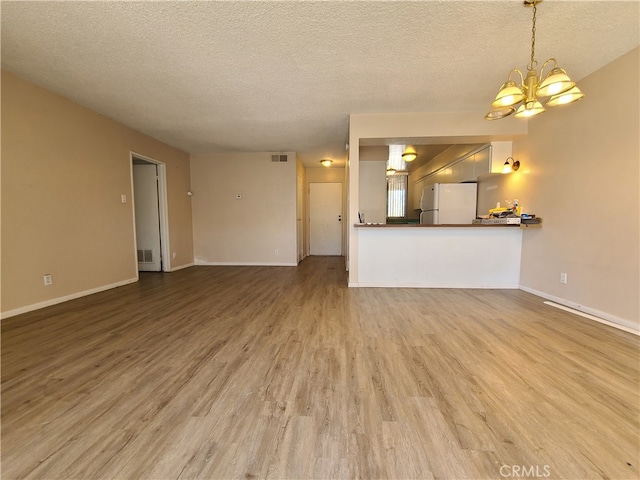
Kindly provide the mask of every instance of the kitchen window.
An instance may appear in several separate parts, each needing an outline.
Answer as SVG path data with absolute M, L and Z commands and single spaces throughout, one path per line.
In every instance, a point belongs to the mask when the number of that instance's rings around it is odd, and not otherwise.
M 408 177 L 405 175 L 389 175 L 387 178 L 387 218 L 404 218 L 406 215 L 407 185 L 407 181 Z
M 402 156 L 406 145 L 389 145 L 389 157 L 387 163 L 387 218 L 405 218 L 406 214 L 407 190 L 408 178 L 407 165 Z

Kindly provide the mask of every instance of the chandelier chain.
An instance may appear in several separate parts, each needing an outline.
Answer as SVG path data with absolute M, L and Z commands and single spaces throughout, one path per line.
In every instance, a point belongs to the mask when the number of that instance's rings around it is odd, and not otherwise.
M 531 59 L 529 64 L 528 69 L 531 70 L 537 67 L 537 63 L 534 58 L 535 54 L 535 44 L 536 22 L 536 12 L 537 8 L 534 0 L 533 4 L 533 8 L 532 31 L 531 54 Z

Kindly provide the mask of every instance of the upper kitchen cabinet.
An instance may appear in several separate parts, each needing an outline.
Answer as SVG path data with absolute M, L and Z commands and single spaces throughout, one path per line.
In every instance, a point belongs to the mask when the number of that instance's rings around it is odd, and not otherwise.
M 487 147 L 477 152 L 471 157 L 469 159 L 473 165 L 474 181 L 480 176 L 487 174 L 491 172 L 491 147 L 489 144 Z
M 450 176 L 449 181 L 452 183 L 458 183 L 463 181 L 463 161 L 453 164 L 450 168 Z
M 475 174 L 475 155 L 471 155 L 460 162 L 461 177 L 460 182 L 469 182 L 476 181 L 477 177 Z
M 512 141 L 502 141 L 500 142 L 493 142 L 485 148 L 477 152 L 473 155 L 474 175 L 475 179 L 483 175 L 491 173 L 501 174 L 504 163 L 507 158 L 512 156 Z

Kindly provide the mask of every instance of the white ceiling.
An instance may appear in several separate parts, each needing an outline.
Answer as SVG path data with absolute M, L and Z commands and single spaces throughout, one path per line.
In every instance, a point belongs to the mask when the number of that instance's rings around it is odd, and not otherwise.
M 322 157 L 343 161 L 348 133 L 348 117 L 350 113 L 440 111 L 476 111 L 482 116 L 511 68 L 525 69 L 530 57 L 531 10 L 518 1 L 306 1 L 264 2 L 175 1 L 165 2 L 61 2 L 1 1 L 2 68 L 176 147 L 195 154 L 234 151 L 297 151 L 305 165 L 316 166 Z M 553 55 L 576 81 L 639 45 L 639 2 L 545 0 L 537 9 L 536 58 L 540 63 Z

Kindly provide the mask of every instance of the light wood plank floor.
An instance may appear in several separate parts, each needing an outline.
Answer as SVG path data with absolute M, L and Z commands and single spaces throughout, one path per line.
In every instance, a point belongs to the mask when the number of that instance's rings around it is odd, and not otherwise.
M 140 282 L 2 321 L 2 478 L 72 479 L 383 478 L 449 479 L 474 478 L 639 478 L 639 341 L 638 337 L 542 304 L 542 299 L 520 291 L 392 289 L 347 289 L 342 257 L 310 257 L 296 267 L 195 267 L 168 274 L 143 274 Z

